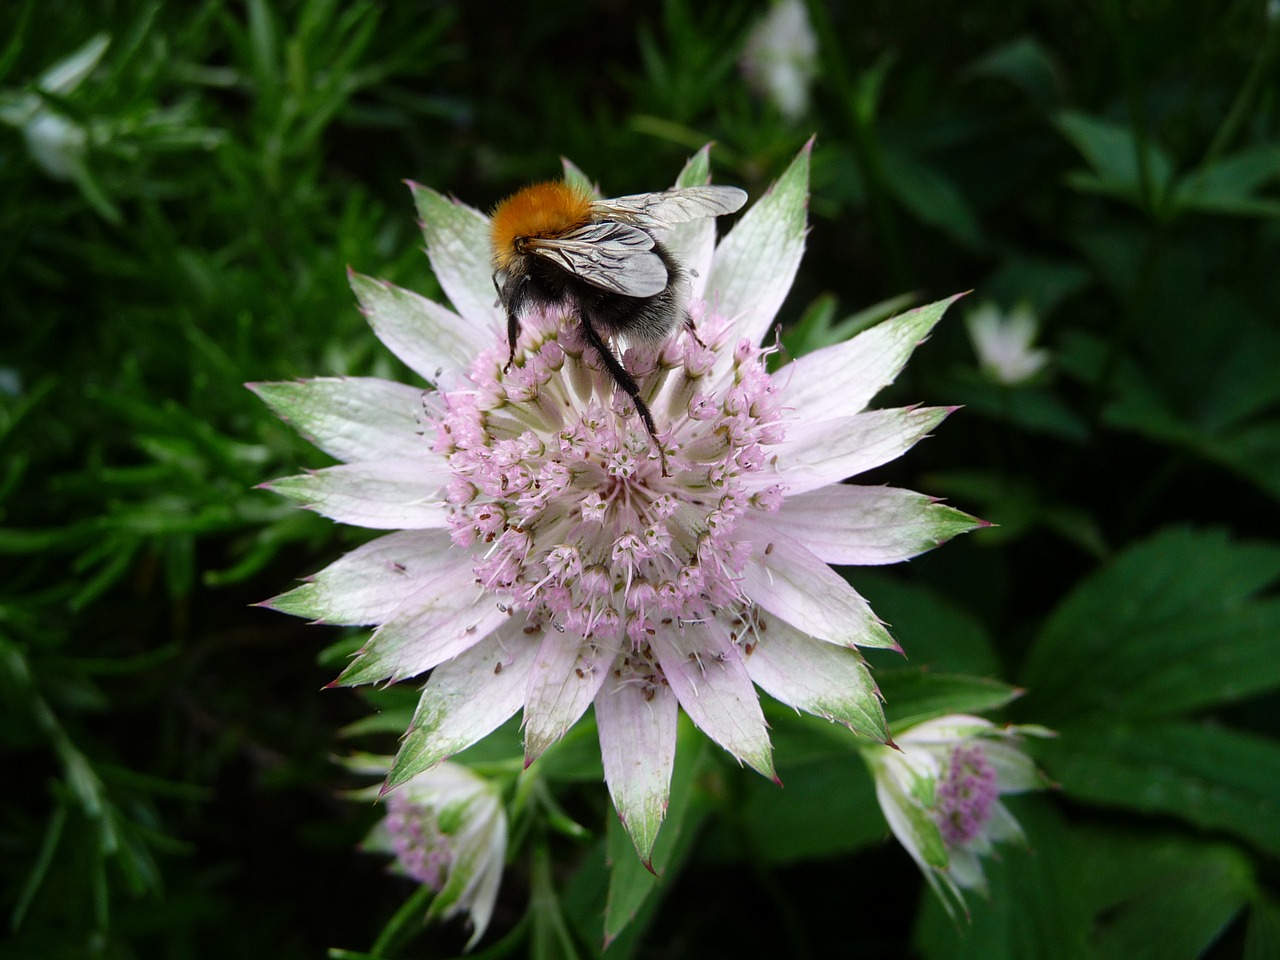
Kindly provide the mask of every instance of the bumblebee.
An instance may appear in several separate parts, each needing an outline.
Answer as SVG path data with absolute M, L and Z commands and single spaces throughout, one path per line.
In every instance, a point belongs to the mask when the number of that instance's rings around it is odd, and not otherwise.
M 500 203 L 492 215 L 491 234 L 494 283 L 507 316 L 509 352 L 507 370 L 513 361 L 522 316 L 531 308 L 563 307 L 577 315 L 586 342 L 593 348 L 614 384 L 629 396 L 662 457 L 664 476 L 667 467 L 652 414 L 633 376 L 624 367 L 608 341 L 615 338 L 658 344 L 671 335 L 682 322 L 692 328 L 686 305 L 689 287 L 687 272 L 656 236 L 665 226 L 737 212 L 748 195 L 738 187 L 705 185 L 596 201 L 586 191 L 562 181 L 530 185 Z

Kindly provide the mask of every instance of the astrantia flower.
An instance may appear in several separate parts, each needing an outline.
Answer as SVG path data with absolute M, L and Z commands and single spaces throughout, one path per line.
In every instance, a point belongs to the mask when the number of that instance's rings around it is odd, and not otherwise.
M 398 789 L 382 798 L 388 811 L 364 843 L 365 849 L 394 855 L 396 869 L 436 892 L 427 914 L 427 921 L 468 912 L 473 930 L 468 949 L 480 940 L 491 918 L 503 870 L 508 830 L 504 808 L 493 784 L 464 766 L 446 761 L 409 779 Z M 387 765 L 372 769 L 368 764 L 352 764 L 353 768 L 386 773 Z
M 980 717 L 949 715 L 923 722 L 895 736 L 896 748 L 872 746 L 863 750 L 876 781 L 877 797 L 890 828 L 918 865 L 950 913 L 956 905 L 964 909 L 962 889 L 986 890 L 981 858 L 991 853 L 995 843 L 1024 839 L 1020 826 L 1000 800 L 1000 796 L 1044 788 L 1048 784 L 1018 744 L 1022 735 L 1045 735 L 1049 732 L 1039 727 L 1000 727 Z
M 608 787 L 639 852 L 647 861 L 667 803 L 679 708 L 737 759 L 774 778 L 768 731 L 753 683 L 784 703 L 843 723 L 870 739 L 888 739 L 877 691 L 856 648 L 897 646 L 867 604 L 828 564 L 882 564 L 908 558 L 976 525 L 974 519 L 910 491 L 839 483 L 902 454 L 948 415 L 949 408 L 863 409 L 940 318 L 946 302 L 913 311 L 769 374 L 761 346 L 795 274 L 804 244 L 809 149 L 718 245 L 709 218 L 673 228 L 666 241 L 690 271 L 696 336 L 683 328 L 658 350 L 628 349 L 622 359 L 651 409 L 670 469 L 630 403 L 583 342 L 577 318 L 560 310 L 525 319 L 514 365 L 506 372 L 505 318 L 494 305 L 486 216 L 423 187 L 413 187 L 434 272 L 458 312 L 385 283 L 353 274 L 352 285 L 378 337 L 436 389 L 428 390 L 372 379 L 326 379 L 255 387 L 277 411 L 345 464 L 274 482 L 272 488 L 340 521 L 396 531 L 358 549 L 271 604 L 281 610 L 329 622 L 379 626 L 339 681 L 348 684 L 401 680 L 432 671 L 387 783 L 397 785 L 475 742 L 522 708 L 526 758 L 531 763 L 594 705 Z M 677 185 L 707 182 L 706 149 L 689 162 Z
M 1031 347 L 1039 329 L 1036 316 L 1027 305 L 1021 305 L 1005 315 L 995 304 L 987 303 L 972 311 L 966 318 L 966 325 L 982 372 L 994 382 L 1010 386 L 1024 382 L 1039 372 L 1049 360 L 1048 351 Z

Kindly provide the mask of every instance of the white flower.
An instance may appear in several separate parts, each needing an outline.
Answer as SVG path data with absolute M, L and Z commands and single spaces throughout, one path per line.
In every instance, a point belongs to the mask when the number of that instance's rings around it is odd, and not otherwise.
M 898 749 L 876 745 L 863 750 L 875 777 L 877 797 L 890 828 L 920 868 L 950 914 L 955 906 L 964 907 L 962 889 L 986 890 L 980 858 L 990 854 L 994 843 L 1024 839 L 1020 826 L 999 799 L 1003 795 L 1043 788 L 1047 783 L 1018 744 L 1021 735 L 1050 735 L 1042 727 L 999 727 L 985 719 L 966 715 L 948 715 L 921 723 L 894 737 Z
M 807 111 L 810 87 L 817 70 L 818 45 L 803 0 L 779 0 L 752 28 L 745 43 L 741 64 L 745 78 L 756 92 L 772 101 L 783 116 L 793 120 Z
M 398 870 L 436 892 L 427 913 L 428 922 L 437 918 L 447 919 L 468 911 L 473 931 L 467 946 L 469 950 L 482 937 L 492 915 L 502 875 L 508 836 L 506 813 L 494 785 L 461 764 L 444 762 L 407 780 L 400 788 L 382 798 L 388 811 L 365 842 L 365 849 L 395 855 Z M 376 767 L 352 765 L 368 773 Z M 385 774 L 388 765 L 382 764 L 375 772 Z
M 658 350 L 628 350 L 622 359 L 650 406 L 670 472 L 633 408 L 583 343 L 577 318 L 560 310 L 525 319 L 515 364 L 507 371 L 506 319 L 494 302 L 486 216 L 421 186 L 413 186 L 434 272 L 458 312 L 386 283 L 353 274 L 351 282 L 375 332 L 407 365 L 437 386 L 433 391 L 375 379 L 329 379 L 253 386 L 275 410 L 344 464 L 274 482 L 271 488 L 339 521 L 395 531 L 358 549 L 271 603 L 276 609 L 333 623 L 379 626 L 339 681 L 350 684 L 401 680 L 432 671 L 387 783 L 398 785 L 479 740 L 522 708 L 526 759 L 530 764 L 594 705 L 606 778 L 617 810 L 646 862 L 667 806 L 679 708 L 733 757 L 774 778 L 769 733 L 753 684 L 795 708 L 826 717 L 882 743 L 888 735 L 873 681 L 856 647 L 897 647 L 866 601 L 827 564 L 885 564 L 907 559 L 979 523 L 913 491 L 840 482 L 901 455 L 947 416 L 951 408 L 864 409 L 941 317 L 949 301 L 912 311 L 768 374 L 761 347 L 798 267 L 804 245 L 809 153 L 807 149 L 718 245 L 710 218 L 673 228 L 666 243 L 691 271 L 694 333 L 683 329 Z M 687 164 L 677 185 L 707 182 L 706 149 Z
M 970 312 L 966 318 L 966 324 L 981 370 L 995 382 L 1011 386 L 1028 380 L 1041 370 L 1049 359 L 1048 351 L 1031 347 L 1038 331 L 1037 317 L 1027 305 L 1021 305 L 1005 315 L 994 304 L 986 303 Z

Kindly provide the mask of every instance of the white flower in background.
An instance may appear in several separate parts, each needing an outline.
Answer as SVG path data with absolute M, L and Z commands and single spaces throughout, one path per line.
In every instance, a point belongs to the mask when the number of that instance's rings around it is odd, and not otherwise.
M 87 137 L 84 127 L 59 111 L 38 93 L 25 92 L 14 94 L 7 91 L 0 95 L 0 121 L 21 129 L 33 160 L 53 179 L 70 180 L 82 163 Z M 98 64 L 109 46 L 110 37 L 100 33 L 72 54 L 48 68 L 35 82 L 36 90 L 62 96 L 70 95 L 89 75 Z
M 1026 381 L 1039 372 L 1049 360 L 1048 350 L 1031 348 L 1038 331 L 1038 322 L 1034 313 L 1027 305 L 1021 305 L 1005 315 L 995 304 L 985 303 L 966 315 L 966 324 L 980 367 L 984 374 L 997 383 L 1012 386 Z
M 515 362 L 507 372 L 506 322 L 491 284 L 488 217 L 421 186 L 413 187 L 434 272 L 458 312 L 383 282 L 353 274 L 352 285 L 378 337 L 435 390 L 364 378 L 252 385 L 279 414 L 344 464 L 277 481 L 269 487 L 339 521 L 395 531 L 349 554 L 270 605 L 328 623 L 377 625 L 378 629 L 340 678 L 346 684 L 397 681 L 432 671 L 387 783 L 395 787 L 477 741 L 522 709 L 526 763 L 531 763 L 594 705 L 606 779 L 618 812 L 646 863 L 667 806 L 679 708 L 734 757 L 774 779 L 769 733 L 753 683 L 784 703 L 844 724 L 881 743 L 888 735 L 874 683 L 856 647 L 897 647 L 866 601 L 827 564 L 885 564 L 907 559 L 979 524 L 973 518 L 908 490 L 840 482 L 900 456 L 946 417 L 951 408 L 864 409 L 873 395 L 892 381 L 951 301 L 917 309 L 769 374 L 761 347 L 798 267 L 805 241 L 809 149 L 717 245 L 711 218 L 681 224 L 666 236 L 667 247 L 689 268 L 696 336 L 683 328 L 659 349 L 628 349 L 622 359 L 650 406 L 670 471 L 631 404 L 583 342 L 577 317 L 559 310 L 525 319 Z M 681 173 L 680 187 L 708 181 L 706 148 Z
M 774 3 L 768 13 L 754 25 L 746 40 L 741 60 L 743 73 L 749 84 L 757 93 L 771 101 L 786 118 L 795 119 L 804 114 L 808 108 L 809 90 L 817 71 L 818 45 L 803 0 L 781 0 Z
M 467 911 L 473 931 L 467 946 L 469 950 L 482 937 L 492 915 L 503 871 L 508 835 L 506 814 L 495 786 L 465 766 L 446 761 L 409 779 L 398 789 L 381 798 L 388 811 L 364 843 L 365 850 L 393 854 L 397 870 L 435 891 L 426 920 L 447 919 Z M 352 769 L 385 774 L 390 762 L 386 763 L 352 763 Z
M 962 889 L 987 890 L 980 859 L 992 853 L 994 843 L 1025 840 L 1020 826 L 1000 800 L 1000 796 L 1044 788 L 1048 783 L 1019 745 L 1021 735 L 1051 735 L 1040 726 L 1002 727 L 982 718 L 964 715 L 948 715 L 921 723 L 894 737 L 898 750 L 885 746 L 872 746 L 863 750 L 874 776 L 878 801 L 893 833 L 924 872 L 926 878 L 951 914 L 955 905 L 964 908 Z

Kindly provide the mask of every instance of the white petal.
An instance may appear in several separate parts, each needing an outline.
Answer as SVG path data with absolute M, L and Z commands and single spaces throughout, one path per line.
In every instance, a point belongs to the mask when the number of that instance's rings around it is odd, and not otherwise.
M 387 282 L 349 271 L 349 282 L 371 327 L 380 340 L 411 369 L 429 382 L 445 387 L 452 386 L 452 379 L 467 372 L 476 353 L 493 342 L 488 330 L 466 320 L 439 303 Z
M 447 524 L 442 489 L 451 476 L 445 462 L 432 454 L 430 459 L 401 459 L 335 466 L 300 475 L 278 479 L 263 486 L 337 521 L 375 529 L 417 529 L 442 528 Z
M 753 518 L 744 518 L 738 528 L 743 538 L 752 543 L 753 553 L 742 573 L 742 589 L 755 603 L 811 637 L 839 645 L 898 649 L 897 645 L 862 597 L 842 578 L 804 547 Z
M 866 663 L 856 651 L 819 641 L 800 632 L 781 619 L 760 613 L 760 632 L 751 648 L 743 647 L 745 666 L 752 680 L 774 698 L 794 708 L 844 724 L 855 732 L 885 743 L 889 736 L 877 689 Z
M 716 249 L 705 298 L 721 314 L 735 321 L 734 337 L 726 354 L 732 356 L 732 344 L 744 338 L 758 344 L 772 325 L 777 313 L 791 286 L 803 253 L 807 218 L 810 141 L 774 185 L 741 218 Z
M 450 301 L 466 323 L 473 336 L 486 338 L 482 341 L 491 345 L 500 331 L 505 329 L 505 318 L 496 304 L 497 295 L 492 278 L 493 273 L 489 218 L 475 209 L 418 184 L 411 184 L 433 272 Z
M 381 626 L 339 678 L 338 683 L 348 685 L 401 679 L 417 675 L 459 655 L 510 621 L 510 614 L 503 609 L 499 595 L 478 588 L 469 562 L 464 556 L 408 597 Z M 522 638 L 523 644 L 529 644 L 528 638 Z
M 483 738 L 511 717 L 522 705 L 530 668 L 537 649 L 516 627 L 492 634 L 455 658 L 437 667 L 427 682 L 410 728 L 404 739 L 387 779 L 388 788 L 396 786 Z
M 786 440 L 772 448 L 780 466 L 777 474 L 761 471 L 751 477 L 761 486 L 776 482 L 785 483 L 789 496 L 810 491 L 861 473 L 895 459 L 924 437 L 951 412 L 953 408 L 915 407 L 868 411 L 852 416 L 820 421 L 794 420 L 786 422 Z
M 378 378 L 318 378 L 289 382 L 256 383 L 247 385 L 280 417 L 321 450 L 344 462 L 407 458 L 430 454 L 432 438 L 422 435 L 423 390 Z
M 652 645 L 672 690 L 690 719 L 712 739 L 737 758 L 771 779 L 776 779 L 767 728 L 754 687 L 742 662 L 741 653 L 716 620 L 702 624 L 687 625 L 681 630 L 660 630 L 652 640 Z
M 775 519 L 777 525 L 827 563 L 865 565 L 897 563 L 932 549 L 954 536 L 982 525 L 981 521 L 916 492 L 896 488 L 833 484 L 785 499 Z
M 664 244 L 678 262 L 684 266 L 689 275 L 691 298 L 703 299 L 711 270 L 715 246 L 716 218 L 699 218 L 670 227 L 661 238 Z M 676 187 L 700 186 L 709 182 L 709 144 L 700 149 L 686 164 L 675 182 Z
M 594 700 L 605 778 L 615 807 L 641 858 L 646 864 L 651 862 L 653 845 L 667 809 L 677 736 L 677 701 L 670 689 L 662 685 L 646 686 L 638 678 L 614 672 L 622 669 L 620 659 Z
M 524 711 L 526 766 L 531 763 L 549 746 L 560 739 L 582 715 L 595 697 L 613 664 L 614 650 L 602 651 L 598 646 L 574 634 L 551 629 L 546 631 L 531 670 Z
M 412 595 L 443 572 L 458 566 L 461 554 L 453 548 L 448 533 L 437 530 L 406 530 L 386 535 L 359 547 L 315 575 L 302 585 L 263 604 L 275 610 L 332 624 L 355 625 L 377 624 L 385 620 Z
M 819 420 L 857 413 L 862 410 L 873 396 L 895 379 L 916 347 L 925 339 L 947 309 L 959 297 L 952 297 L 901 314 L 860 333 L 850 340 L 815 351 L 800 358 L 778 371 L 774 379 L 781 385 L 780 401 L 783 408 L 792 408 L 801 420 Z

